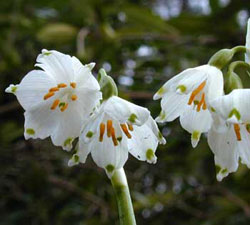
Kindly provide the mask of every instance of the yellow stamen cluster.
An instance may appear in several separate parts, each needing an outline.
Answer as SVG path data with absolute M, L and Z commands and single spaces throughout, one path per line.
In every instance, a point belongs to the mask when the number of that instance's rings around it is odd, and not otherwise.
M 60 83 L 55 87 L 50 88 L 48 93 L 43 96 L 44 100 L 46 100 L 55 95 L 55 92 L 60 91 L 61 88 L 66 88 L 67 86 L 68 85 L 64 83 Z M 55 110 L 59 105 L 59 107 L 62 113 L 64 111 L 68 108 L 68 103 L 62 102 L 61 103 L 59 99 L 55 99 L 50 108 L 51 110 Z M 77 95 L 73 94 L 71 97 L 72 102 L 77 100 Z M 76 88 L 76 84 L 75 82 L 71 82 L 70 85 L 74 90 Z
M 111 120 L 107 120 L 107 124 L 105 126 L 105 123 L 101 123 L 100 126 L 99 131 L 100 129 L 99 141 L 102 142 L 103 140 L 104 135 L 105 131 L 105 127 L 107 127 L 107 137 L 110 138 L 111 136 L 114 146 L 117 146 L 118 144 L 118 143 L 114 127 L 113 126 L 113 121 Z M 126 124 L 120 124 L 120 125 L 122 129 L 125 134 L 129 139 L 133 137 L 131 135 L 128 130 L 133 131 L 133 127 L 132 124 L 128 124 L 128 128 Z
M 196 101 L 195 98 L 204 88 L 206 84 L 206 81 L 204 81 L 192 92 L 188 102 L 188 105 L 190 105 L 194 102 Z M 205 94 L 203 91 L 201 99 L 198 103 L 197 105 L 197 109 L 196 109 L 198 113 L 201 109 L 206 110 L 207 108 L 207 106 L 205 100 Z

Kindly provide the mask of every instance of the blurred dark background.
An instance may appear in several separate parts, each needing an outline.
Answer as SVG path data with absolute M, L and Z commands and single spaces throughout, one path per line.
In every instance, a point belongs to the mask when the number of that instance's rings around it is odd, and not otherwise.
M 69 168 L 67 162 L 71 154 L 53 146 L 50 140 L 24 140 L 23 135 L 24 118 L 22 109 L 13 95 L 3 93 L 4 89 L 11 83 L 19 83 L 23 76 L 34 68 L 35 60 L 41 49 L 46 48 L 77 56 L 83 63 L 96 62 L 95 73 L 102 67 L 114 78 L 118 85 L 120 96 L 147 107 L 151 110 L 153 117 L 157 116 L 160 111 L 159 101 L 153 101 L 152 96 L 165 81 L 184 69 L 206 63 L 212 54 L 220 49 L 245 43 L 246 22 L 250 12 L 250 1 L 246 0 L 102 0 L 10 0 L 0 2 L 0 162 L 0 225 L 96 225 L 119 224 L 116 203 L 110 182 L 103 170 L 97 167 L 89 156 L 86 164 Z M 196 150 L 192 149 L 190 142 L 190 135 L 182 129 L 177 120 L 160 127 L 168 142 L 166 146 L 160 146 L 157 151 L 158 161 L 157 165 L 150 165 L 130 157 L 125 166 L 131 191 L 138 224 L 159 225 L 222 225 L 250 225 L 250 172 L 245 166 L 241 166 L 237 173 L 232 174 L 220 183 L 216 181 L 213 155 L 209 149 L 204 135 Z

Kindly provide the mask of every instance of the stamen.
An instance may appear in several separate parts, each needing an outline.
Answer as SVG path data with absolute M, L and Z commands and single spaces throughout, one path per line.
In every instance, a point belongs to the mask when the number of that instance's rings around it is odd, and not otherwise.
M 54 92 L 50 92 L 45 95 L 44 96 L 44 100 L 46 100 L 51 97 L 55 94 Z
M 57 87 L 52 87 L 54 88 L 50 88 L 49 91 L 50 92 L 60 91 L 59 90 L 59 88 Z
M 56 86 L 59 88 L 63 88 L 67 87 L 67 84 L 63 83 L 61 83 Z
M 55 108 L 59 105 L 60 101 L 59 99 L 56 99 L 53 103 L 50 109 L 52 110 L 57 109 Z
M 189 99 L 188 104 L 189 105 L 191 105 L 194 100 L 196 95 L 200 93 L 203 89 L 205 87 L 206 81 L 203 81 L 192 93 Z
M 239 124 L 234 124 L 234 130 L 238 141 L 242 141 L 241 140 L 240 128 Z
M 75 82 L 71 82 L 70 85 L 72 88 L 76 88 L 76 83 Z
M 116 138 L 114 126 L 113 128 L 112 126 L 111 130 L 112 140 L 114 144 L 114 146 L 117 146 L 118 144 L 118 142 Z
M 77 99 L 77 95 L 73 94 L 71 97 L 72 101 L 78 100 Z
M 207 108 L 206 102 L 204 100 L 204 103 L 202 107 L 203 110 L 206 110 Z
M 112 129 L 112 120 L 107 120 L 107 136 L 110 137 L 111 137 Z
M 106 124 L 102 123 L 100 125 L 100 132 L 99 141 L 102 142 L 103 140 L 103 138 L 105 130 L 105 125 Z
M 128 124 L 128 127 L 130 131 L 131 131 L 135 130 L 133 129 L 133 125 L 132 124 Z
M 130 139 L 132 137 L 127 128 L 126 124 L 120 124 L 121 127 L 126 136 Z
M 199 112 L 201 108 L 202 104 L 203 105 L 205 101 L 205 95 L 206 94 L 202 93 L 202 97 L 200 102 L 198 103 L 197 108 L 197 112 Z
M 65 111 L 68 107 L 68 103 L 66 103 L 60 108 L 61 112 Z

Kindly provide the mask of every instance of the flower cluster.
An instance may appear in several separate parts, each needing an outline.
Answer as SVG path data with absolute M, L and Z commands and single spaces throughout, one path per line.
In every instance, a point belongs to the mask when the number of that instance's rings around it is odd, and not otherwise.
M 169 122 L 179 117 L 181 126 L 191 134 L 192 147 L 196 147 L 202 133 L 208 132 L 208 143 L 215 156 L 215 161 L 217 173 L 217 179 L 220 181 L 230 173 L 237 170 L 239 159 L 250 168 L 250 116 L 249 112 L 250 106 L 250 89 L 242 89 L 242 84 L 239 77 L 234 71 L 235 66 L 244 66 L 249 68 L 249 64 L 250 52 L 249 48 L 250 44 L 250 21 L 249 19 L 246 46 L 239 46 L 232 49 L 224 49 L 218 52 L 212 57 L 207 65 L 203 65 L 195 68 L 187 69 L 165 83 L 154 96 L 154 100 L 161 99 L 161 106 L 162 110 L 160 114 L 156 119 L 157 122 Z M 228 83 L 230 90 L 235 89 L 230 94 L 224 95 L 224 84 L 223 75 L 221 69 L 229 63 L 235 53 L 241 51 L 246 52 L 245 57 L 245 62 L 238 61 L 230 64 L 228 68 Z
M 98 82 L 91 72 L 95 64 L 91 63 L 83 66 L 77 58 L 54 51 L 42 50 L 42 53 L 38 55 L 36 66 L 42 69 L 29 72 L 22 80 L 20 84 L 16 85 L 11 84 L 5 91 L 15 95 L 25 111 L 25 130 L 24 135 L 26 139 L 31 138 L 39 138 L 43 139 L 50 136 L 54 145 L 59 146 L 66 150 L 71 150 L 74 139 L 79 138 L 76 151 L 69 163 L 69 166 L 85 162 L 88 153 L 91 153 L 92 157 L 98 166 L 103 167 L 111 178 L 114 171 L 123 167 L 128 157 L 129 152 L 138 159 L 152 163 L 156 163 L 156 159 L 155 153 L 158 143 L 165 143 L 165 139 L 162 136 L 155 122 L 147 109 L 136 105 L 117 97 L 117 89 L 115 84 L 111 77 L 107 76 L 104 70 L 101 70 L 100 78 Z

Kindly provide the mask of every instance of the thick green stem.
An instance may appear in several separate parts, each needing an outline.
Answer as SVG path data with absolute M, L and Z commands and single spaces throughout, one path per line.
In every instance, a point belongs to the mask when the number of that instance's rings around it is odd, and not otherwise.
M 114 189 L 117 201 L 119 214 L 120 221 L 120 225 L 136 225 L 136 221 L 135 219 L 133 207 L 131 199 L 128 185 L 125 173 L 123 168 L 120 169 L 115 171 L 112 177 L 111 178 L 111 182 Z

